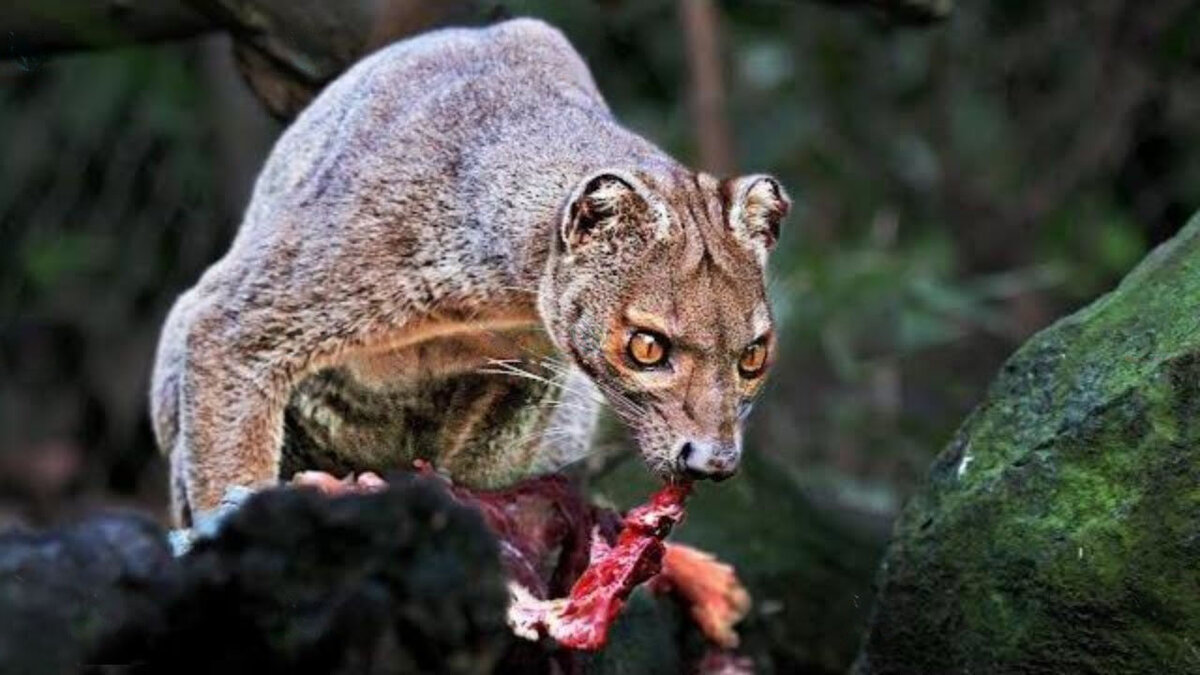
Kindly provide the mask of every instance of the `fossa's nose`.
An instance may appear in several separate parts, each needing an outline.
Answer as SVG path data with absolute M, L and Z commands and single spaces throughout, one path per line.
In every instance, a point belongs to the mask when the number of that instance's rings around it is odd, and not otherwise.
M 683 472 L 691 478 L 700 479 L 724 480 L 736 473 L 741 455 L 740 442 L 734 441 L 691 440 L 683 443 L 679 451 L 678 462 Z

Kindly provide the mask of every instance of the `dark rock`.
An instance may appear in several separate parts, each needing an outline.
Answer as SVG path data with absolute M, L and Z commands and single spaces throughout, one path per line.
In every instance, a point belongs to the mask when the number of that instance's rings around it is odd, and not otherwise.
M 282 490 L 255 496 L 225 522 L 216 538 L 199 542 L 183 560 L 184 591 L 168 605 L 168 633 L 154 637 L 144 671 L 160 673 L 166 665 L 177 671 L 181 662 L 200 672 L 238 672 L 389 673 L 414 672 L 489 673 L 509 636 L 503 620 L 507 599 L 495 541 L 477 512 L 454 502 L 441 486 L 415 479 L 406 484 L 377 494 L 330 499 L 308 490 Z
M 83 669 L 92 651 L 100 644 L 116 635 L 122 626 L 151 626 L 162 622 L 164 615 L 160 599 L 174 590 L 177 572 L 162 529 L 150 519 L 130 514 L 95 516 L 56 533 L 10 533 L 0 536 L 0 672 L 34 675 L 78 672 Z
M 880 575 L 880 598 L 855 672 L 865 675 L 963 673 L 1200 673 L 1200 219 L 1196 219 L 1173 240 L 1156 250 L 1112 293 L 1036 336 L 1009 360 L 987 396 L 932 467 L 928 486 L 905 509 Z
M 0 542 L 0 671 L 23 673 L 117 672 L 392 673 L 490 673 L 512 638 L 503 621 L 507 598 L 496 542 L 477 511 L 456 503 L 442 486 L 417 478 L 378 494 L 329 499 L 307 490 L 277 490 L 255 495 L 225 521 L 214 539 L 198 541 L 189 554 L 178 560 L 171 558 L 163 529 L 136 516 L 94 518 L 63 532 L 45 535 L 7 535 Z

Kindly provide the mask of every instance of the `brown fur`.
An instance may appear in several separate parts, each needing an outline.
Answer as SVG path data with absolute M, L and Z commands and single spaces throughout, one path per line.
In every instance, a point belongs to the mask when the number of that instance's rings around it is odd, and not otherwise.
M 760 383 L 737 378 L 739 350 L 771 328 L 763 281 L 765 259 L 788 202 L 775 180 L 761 176 L 725 181 L 692 172 L 614 121 L 583 62 L 559 32 L 536 20 L 513 20 L 483 30 L 449 29 L 395 44 L 361 62 L 328 87 L 281 137 L 259 178 L 233 247 L 173 307 L 161 337 L 150 396 L 157 443 L 171 458 L 176 517 L 186 521 L 190 509 L 212 509 L 230 485 L 263 486 L 279 480 L 286 410 L 299 409 L 299 385 L 323 373 L 348 373 L 363 391 L 383 391 L 381 381 L 396 378 L 398 388 L 481 375 L 473 369 L 504 352 L 488 336 L 543 329 L 568 365 L 553 386 L 578 398 L 555 411 L 586 441 L 594 414 L 595 386 L 631 426 L 651 467 L 665 475 L 677 471 L 680 440 L 700 438 L 736 443 L 743 406 Z M 623 340 L 635 321 L 651 321 L 675 343 L 670 371 L 639 372 L 623 358 Z M 487 411 L 506 397 L 484 389 L 443 412 L 470 418 L 458 445 L 468 447 Z M 462 466 L 464 480 L 489 466 L 518 459 L 485 456 Z M 523 449 L 522 467 L 537 468 L 546 443 Z

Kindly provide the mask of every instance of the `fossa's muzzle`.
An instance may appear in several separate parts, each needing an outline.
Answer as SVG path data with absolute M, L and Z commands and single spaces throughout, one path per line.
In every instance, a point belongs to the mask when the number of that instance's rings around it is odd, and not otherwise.
M 741 444 L 739 439 L 725 441 L 703 440 L 684 441 L 679 451 L 678 459 L 682 472 L 692 478 L 703 479 L 723 480 L 732 476 L 737 470 L 741 455 Z

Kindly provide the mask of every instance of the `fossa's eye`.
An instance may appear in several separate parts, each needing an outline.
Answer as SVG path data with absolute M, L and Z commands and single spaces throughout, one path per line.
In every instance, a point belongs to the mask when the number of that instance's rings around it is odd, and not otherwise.
M 739 359 L 738 368 L 740 375 L 747 379 L 753 379 L 762 375 L 767 361 L 768 350 L 764 340 L 759 339 L 747 346 L 743 351 Z
M 669 342 L 664 336 L 648 331 L 640 330 L 633 333 L 629 340 L 627 347 L 629 358 L 637 365 L 648 368 L 662 365 L 666 361 L 669 350 Z

